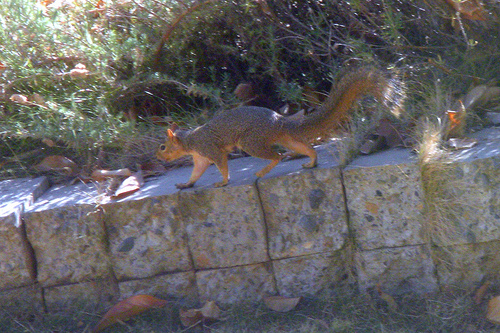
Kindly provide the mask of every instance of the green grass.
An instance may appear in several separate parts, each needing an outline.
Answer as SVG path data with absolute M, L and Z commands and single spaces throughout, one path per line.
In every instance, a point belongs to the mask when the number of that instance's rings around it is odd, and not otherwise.
M 391 310 L 384 301 L 377 296 L 363 295 L 350 291 L 338 291 L 334 293 L 325 293 L 317 298 L 303 299 L 295 309 L 287 313 L 273 312 L 261 304 L 255 305 L 241 305 L 224 309 L 223 320 L 198 326 L 194 328 L 182 328 L 178 315 L 179 309 L 174 305 L 168 305 L 163 308 L 149 311 L 124 323 L 119 323 L 104 330 L 109 333 L 114 332 L 202 332 L 223 333 L 246 332 L 294 332 L 298 333 L 343 332 L 389 332 L 393 333 L 426 332 L 498 332 L 500 328 L 485 319 L 487 299 L 478 305 L 473 302 L 470 293 L 463 291 L 448 291 L 435 295 L 407 295 L 395 298 L 398 306 L 395 310 Z M 88 308 L 74 308 L 64 312 L 45 314 L 16 314 L 11 310 L 0 310 L 0 326 L 3 332 L 64 333 L 90 332 L 99 320 L 99 315 Z

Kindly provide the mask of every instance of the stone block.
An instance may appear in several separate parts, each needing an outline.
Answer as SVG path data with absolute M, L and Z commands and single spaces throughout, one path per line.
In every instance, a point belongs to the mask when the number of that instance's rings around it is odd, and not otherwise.
M 179 304 L 177 305 L 187 306 L 196 304 L 199 300 L 198 295 L 195 274 L 193 270 L 188 272 L 184 272 L 161 275 L 138 280 L 131 280 L 119 283 L 120 298 L 123 299 L 136 295 L 145 294 L 157 297 L 161 299 L 176 300 Z
M 32 205 L 34 200 L 42 194 L 48 186 L 48 180 L 44 177 L 40 177 L 35 179 L 21 179 L 5 180 L 0 182 L 0 290 L 16 288 L 34 283 L 34 264 L 35 260 L 30 249 L 21 219 L 21 215 L 25 209 Z
M 426 243 L 426 239 L 423 210 L 424 206 L 420 172 L 417 163 L 405 160 L 394 164 L 390 164 L 358 167 L 350 166 L 344 170 L 344 180 L 350 221 L 355 237 L 357 245 L 363 250 L 421 244 Z M 383 152 L 387 155 L 387 160 L 390 160 L 390 152 Z M 358 161 L 354 160 L 353 165 Z
M 220 305 L 225 305 L 239 303 L 254 303 L 259 301 L 266 296 L 276 294 L 276 290 L 275 281 L 272 272 L 272 268 L 270 263 L 259 264 L 229 268 L 200 271 L 196 272 L 196 278 L 201 302 L 210 301 L 214 301 Z
M 439 236 L 432 237 L 434 241 L 442 246 L 486 242 L 500 239 L 500 152 L 497 156 L 481 159 L 460 161 L 459 159 L 450 164 L 451 169 L 447 172 L 448 176 L 441 186 L 446 189 L 442 191 L 443 199 L 450 204 L 446 207 L 449 211 L 448 219 L 444 228 L 438 228 Z
M 17 211 L 21 211 L 26 208 L 30 207 L 36 199 L 40 197 L 49 187 L 48 179 L 45 176 L 32 179 L 30 178 L 5 180 L 0 181 L 0 216 L 5 216 Z
M 411 246 L 396 248 L 391 248 L 357 252 L 355 256 L 356 268 L 360 290 L 364 292 L 378 285 L 386 292 L 393 295 L 408 293 L 425 293 L 437 291 L 438 287 L 437 282 L 435 268 L 431 255 L 427 247 L 423 246 Z
M 0 291 L 0 310 L 4 310 L 10 313 L 29 313 L 40 312 L 44 310 L 42 292 L 41 288 L 37 285 L 31 285 L 25 287 L 17 288 L 8 290 Z
M 180 193 L 178 210 L 185 222 L 191 252 L 196 269 L 201 269 L 227 267 L 257 263 L 268 260 L 265 228 L 257 192 L 253 185 L 244 185 L 236 187 L 230 186 L 219 188 L 213 188 Z
M 348 277 L 348 268 L 346 264 L 345 256 L 341 254 L 341 250 L 333 254 L 330 252 L 272 261 L 279 295 L 287 297 L 313 296 L 325 289 L 333 289 L 341 285 Z
M 192 269 L 183 220 L 176 213 L 176 195 L 171 196 L 155 197 L 142 200 L 130 201 L 104 205 L 104 220 L 108 232 L 109 246 L 114 272 L 118 280 L 143 278 L 167 272 L 184 271 Z
M 25 218 L 27 236 L 34 250 L 37 262 L 37 278 L 42 287 L 82 282 L 92 280 L 97 280 L 111 276 L 111 268 L 107 251 L 105 230 L 102 223 L 101 212 L 96 210 L 95 206 L 83 205 L 81 206 L 70 206 L 44 211 L 26 213 Z
M 5 216 L 0 216 L 0 290 L 16 288 L 34 283 L 34 258 L 29 250 L 29 245 L 25 238 L 22 227 L 19 223 L 15 213 Z
M 117 302 L 119 298 L 119 292 L 117 282 L 113 279 L 108 279 L 104 280 L 97 280 L 68 285 L 55 286 L 44 288 L 44 299 L 48 311 L 71 311 L 77 310 L 81 311 L 85 309 L 93 312 L 106 310 Z
M 338 250 L 344 245 L 348 233 L 342 187 L 338 168 L 326 169 L 307 170 L 290 175 L 259 180 L 258 187 L 267 224 L 269 244 L 269 252 L 272 259 L 279 259 Z
M 487 280 L 492 281 L 497 281 L 500 277 L 500 241 L 493 241 L 491 242 L 451 246 L 440 248 L 433 248 L 433 255 L 435 258 L 437 272 L 441 287 L 456 287 L 471 290 L 478 287 L 482 283 Z

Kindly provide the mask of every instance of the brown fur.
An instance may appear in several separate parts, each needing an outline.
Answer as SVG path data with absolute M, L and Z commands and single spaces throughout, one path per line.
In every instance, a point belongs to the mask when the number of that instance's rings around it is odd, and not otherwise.
M 314 168 L 317 164 L 317 153 L 309 144 L 315 139 L 339 128 L 348 118 L 349 110 L 356 101 L 367 94 L 371 94 L 378 98 L 383 98 L 385 90 L 388 86 L 388 82 L 380 72 L 373 69 L 362 68 L 344 76 L 337 84 L 332 87 L 329 97 L 319 110 L 305 117 L 295 118 L 287 118 L 269 109 L 259 107 L 245 106 L 229 110 L 219 114 L 203 125 L 192 130 L 181 130 L 174 124 L 168 131 L 168 137 L 165 143 L 161 145 L 157 152 L 157 158 L 162 160 L 171 161 L 186 155 L 193 155 L 194 166 L 191 176 L 187 183 L 175 184 L 179 188 L 187 188 L 192 186 L 206 170 L 211 163 L 215 163 L 223 177 L 223 181 L 213 185 L 217 187 L 226 185 L 229 179 L 228 164 L 228 153 L 237 147 L 255 157 L 270 160 L 270 164 L 255 174 L 261 178 L 278 164 L 283 157 L 274 150 L 272 146 L 279 145 L 297 153 L 308 156 L 311 160 L 303 165 L 304 168 Z

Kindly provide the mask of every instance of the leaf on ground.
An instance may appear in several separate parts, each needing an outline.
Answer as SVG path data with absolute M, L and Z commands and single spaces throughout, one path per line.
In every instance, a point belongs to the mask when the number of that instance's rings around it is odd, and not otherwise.
M 462 137 L 465 131 L 466 111 L 467 110 L 460 100 L 460 106 L 458 110 L 447 110 L 446 112 L 448 117 L 449 123 L 447 130 L 446 136 L 447 138 L 454 137 Z
M 78 64 L 71 70 L 70 70 L 69 74 L 71 78 L 76 79 L 82 78 L 86 78 L 90 73 L 86 68 L 87 67 L 83 64 Z
M 383 149 L 386 145 L 385 138 L 381 136 L 377 135 L 372 135 L 361 145 L 360 149 L 360 153 L 367 155 Z
M 488 303 L 486 319 L 495 324 L 500 324 L 500 296 L 493 297 Z
M 456 12 L 459 12 L 463 18 L 473 20 L 478 20 L 485 21 L 487 16 L 487 11 L 484 7 L 483 3 L 479 0 L 447 0 L 448 4 L 452 6 Z
M 117 177 L 130 177 L 133 173 L 127 168 L 123 169 L 113 170 L 101 170 L 103 169 L 94 170 L 91 175 L 91 178 L 96 181 L 102 181 L 108 178 Z
M 387 305 L 390 310 L 395 312 L 396 311 L 398 307 L 396 302 L 394 298 L 390 295 L 382 291 L 380 284 L 376 284 L 376 289 L 381 299 L 385 301 Z
M 110 199 L 116 200 L 121 199 L 134 193 L 138 191 L 144 183 L 142 171 L 138 171 L 130 176 L 124 180 L 115 193 Z
M 13 102 L 16 103 L 24 105 L 32 105 L 27 96 L 20 94 L 12 94 L 9 99 Z
M 198 324 L 203 322 L 210 321 L 221 320 L 222 312 L 220 308 L 212 301 L 208 301 L 201 309 L 196 309 L 180 310 L 180 318 L 181 322 L 184 327 L 192 327 Z
M 480 304 L 487 290 L 491 284 L 493 282 L 489 281 L 486 281 L 475 293 L 473 299 L 475 303 L 476 304 Z
M 264 298 L 264 304 L 270 309 L 277 312 L 288 312 L 292 310 L 297 306 L 301 299 L 301 297 L 290 298 L 281 296 L 271 296 Z
M 399 146 L 405 146 L 402 136 L 393 123 L 388 119 L 384 118 L 379 121 L 379 124 L 374 134 L 371 135 L 363 144 L 360 148 L 360 152 L 364 154 L 369 154 L 374 152 L 379 151 L 387 147 L 391 148 Z
M 53 147 L 55 146 L 55 142 L 53 140 L 46 138 L 44 138 L 41 140 L 42 142 L 43 143 L 49 147 Z
M 60 172 L 70 176 L 74 176 L 79 172 L 79 168 L 75 162 L 68 158 L 64 156 L 57 155 L 53 155 L 44 158 L 40 163 L 34 166 L 34 169 L 40 172 L 44 172 L 53 171 Z
M 382 119 L 379 121 L 379 125 L 376 132 L 379 135 L 384 137 L 387 145 L 391 148 L 398 146 L 402 146 L 403 144 L 402 136 L 396 128 L 394 124 L 388 119 Z
M 182 310 L 181 308 L 180 313 L 180 318 L 181 322 L 184 327 L 192 327 L 202 322 L 203 320 L 203 316 L 200 310 L 201 309 L 194 309 Z
M 33 103 L 35 105 L 41 106 L 47 108 L 47 105 L 44 98 L 41 95 L 37 93 L 33 93 L 30 97 L 30 99 Z
M 160 308 L 166 305 L 167 301 L 148 295 L 135 295 L 119 302 L 112 307 L 103 317 L 96 327 L 91 331 L 94 333 L 100 332 L 105 328 L 118 322 L 122 321 L 126 321 L 142 313 L 147 310 L 152 309 Z

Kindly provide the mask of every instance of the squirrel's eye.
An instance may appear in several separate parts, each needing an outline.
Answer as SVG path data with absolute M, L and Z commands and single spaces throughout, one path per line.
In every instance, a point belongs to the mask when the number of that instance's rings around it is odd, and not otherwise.
M 159 147 L 161 151 L 165 151 L 166 150 L 166 146 L 162 144 L 163 145 L 159 145 L 161 146 Z

